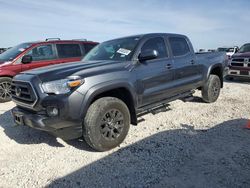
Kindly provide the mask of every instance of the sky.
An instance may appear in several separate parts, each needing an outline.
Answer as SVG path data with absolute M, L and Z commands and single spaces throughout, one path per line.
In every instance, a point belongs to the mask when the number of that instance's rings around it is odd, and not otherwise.
M 137 34 L 157 32 L 172 33 L 178 33 L 187 35 L 193 43 L 195 49 L 213 49 L 223 46 L 232 46 L 236 45 L 241 46 L 243 43 L 250 42 L 250 0 L 239 0 L 235 1 L 231 0 L 210 0 L 206 1 L 196 0 L 112 0 L 44 0 L 40 1 L 30 0 L 0 0 L 0 47 L 8 47 L 16 45 L 23 42 L 42 40 L 53 37 L 58 37 L 62 39 L 73 39 L 86 38 L 86 39 L 100 42 L 115 38 Z

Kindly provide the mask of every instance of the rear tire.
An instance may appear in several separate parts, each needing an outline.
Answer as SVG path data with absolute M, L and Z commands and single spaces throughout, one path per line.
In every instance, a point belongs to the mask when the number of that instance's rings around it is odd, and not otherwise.
M 0 103 L 8 102 L 11 101 L 11 93 L 10 91 L 12 79 L 8 77 L 0 77 Z
M 209 78 L 205 84 L 202 88 L 202 97 L 203 101 L 208 102 L 206 103 L 211 103 L 215 102 L 218 98 L 220 94 L 221 84 L 220 78 L 216 75 L 210 75 Z
M 84 119 L 83 132 L 83 136 L 88 145 L 94 149 L 98 151 L 106 151 L 116 147 L 122 143 L 127 135 L 130 125 L 130 115 L 129 110 L 125 103 L 118 98 L 110 97 L 104 97 L 97 100 L 90 106 Z

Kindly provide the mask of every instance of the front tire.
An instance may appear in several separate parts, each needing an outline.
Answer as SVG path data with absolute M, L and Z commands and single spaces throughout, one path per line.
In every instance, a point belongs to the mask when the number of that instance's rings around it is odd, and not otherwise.
M 10 91 L 12 79 L 8 77 L 0 77 L 0 103 L 8 102 L 11 101 L 11 91 Z
M 221 84 L 220 78 L 216 75 L 210 75 L 209 78 L 205 84 L 202 88 L 202 97 L 203 101 L 208 102 L 206 103 L 211 103 L 215 102 L 218 98 L 220 94 Z
M 88 145 L 94 149 L 98 151 L 106 151 L 116 147 L 122 143 L 127 135 L 129 130 L 130 124 L 130 115 L 129 110 L 125 103 L 119 99 L 112 97 L 104 97 L 97 100 L 90 106 L 84 119 L 83 132 L 83 136 Z

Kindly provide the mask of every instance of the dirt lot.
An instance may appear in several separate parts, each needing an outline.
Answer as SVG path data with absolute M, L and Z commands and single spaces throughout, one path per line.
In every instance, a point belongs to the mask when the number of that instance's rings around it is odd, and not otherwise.
M 0 104 L 0 187 L 71 187 L 75 186 L 84 187 L 189 187 L 250 187 L 250 130 L 243 129 L 250 117 L 250 87 L 249 82 L 233 83 L 226 83 L 218 101 L 213 104 L 205 104 L 197 97 L 191 102 L 174 101 L 170 105 L 170 110 L 154 115 L 150 114 L 143 116 L 144 120 L 137 126 L 131 126 L 128 137 L 120 147 L 108 152 L 101 153 L 93 151 L 81 140 L 66 142 L 39 131 L 23 126 L 15 127 L 11 119 L 10 110 L 14 105 L 14 103 Z M 195 96 L 201 96 L 198 91 Z

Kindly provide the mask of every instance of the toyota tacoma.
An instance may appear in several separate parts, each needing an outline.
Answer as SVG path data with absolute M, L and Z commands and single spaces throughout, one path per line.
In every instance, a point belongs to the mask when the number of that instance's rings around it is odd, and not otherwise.
M 223 73 L 225 66 L 226 55 L 222 53 L 195 54 L 191 42 L 185 35 L 153 33 L 126 37 L 104 42 L 94 48 L 79 62 L 56 65 L 24 72 L 14 77 L 11 87 L 12 99 L 17 105 L 12 111 L 15 122 L 20 125 L 26 125 L 41 130 L 49 132 L 56 136 L 66 140 L 78 138 L 83 136 L 86 142 L 97 151 L 105 151 L 114 148 L 123 142 L 129 130 L 130 124 L 137 125 L 137 119 L 138 115 L 149 112 L 174 100 L 190 98 L 196 88 L 201 90 L 203 100 L 208 103 L 215 102 L 219 96 L 220 90 L 223 86 Z

